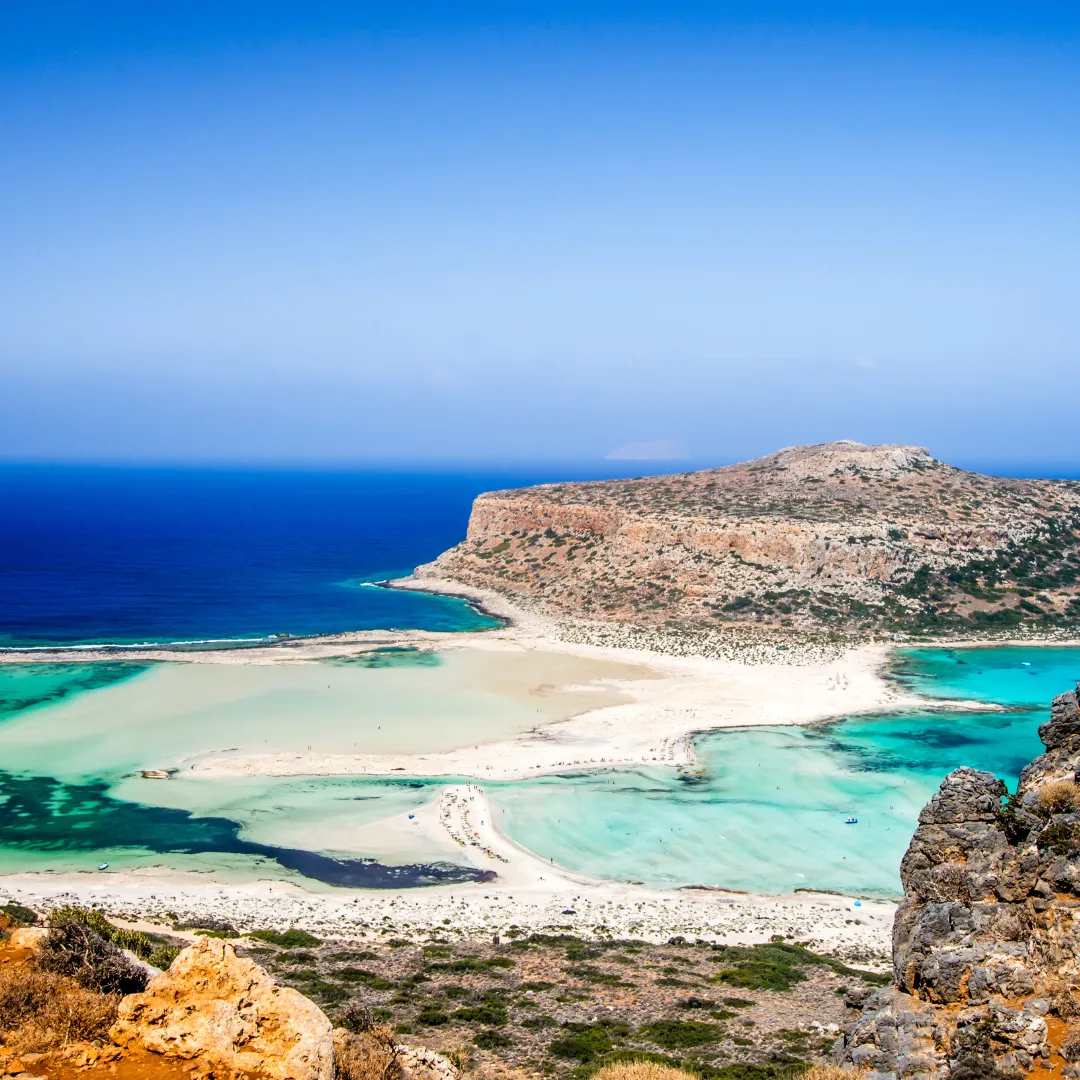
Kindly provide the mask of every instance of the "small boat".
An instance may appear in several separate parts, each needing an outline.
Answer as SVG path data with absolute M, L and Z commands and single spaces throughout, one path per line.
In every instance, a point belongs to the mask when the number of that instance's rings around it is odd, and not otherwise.
M 102 871 L 107 870 L 110 864 L 106 862 L 99 865 L 97 870 Z
M 849 817 L 845 819 L 845 824 L 858 824 L 858 817 Z

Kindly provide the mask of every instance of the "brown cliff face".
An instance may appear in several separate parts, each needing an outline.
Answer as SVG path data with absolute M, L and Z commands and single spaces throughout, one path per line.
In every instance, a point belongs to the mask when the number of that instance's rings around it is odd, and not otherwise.
M 840 1059 L 868 1070 L 880 1080 L 911 1078 L 930 1080 L 945 1075 L 983 1079 L 1027 1073 L 1034 1066 L 1072 1078 L 1080 1076 L 1080 825 L 1080 715 L 1075 692 L 1054 699 L 1051 721 L 1039 729 L 1047 751 L 1024 768 L 1015 796 L 1006 798 L 1005 784 L 990 774 L 963 767 L 950 774 L 925 809 L 900 869 L 905 891 L 893 925 L 894 985 L 871 996 L 836 1048 Z
M 923 448 L 842 442 L 787 449 L 754 461 L 713 470 L 631 480 L 557 484 L 481 495 L 474 503 L 466 540 L 418 571 L 538 601 L 551 612 L 619 622 L 704 628 L 737 622 L 807 629 L 983 630 L 1080 626 L 1080 484 L 1068 481 L 1002 479 L 966 472 L 934 460 Z

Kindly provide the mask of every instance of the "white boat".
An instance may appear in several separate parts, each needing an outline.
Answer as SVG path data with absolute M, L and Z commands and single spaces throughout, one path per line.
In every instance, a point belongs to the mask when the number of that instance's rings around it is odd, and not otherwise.
M 108 869 L 109 865 L 107 862 L 99 865 L 97 870 L 102 871 Z
M 858 824 L 858 817 L 849 817 L 845 820 L 845 824 Z

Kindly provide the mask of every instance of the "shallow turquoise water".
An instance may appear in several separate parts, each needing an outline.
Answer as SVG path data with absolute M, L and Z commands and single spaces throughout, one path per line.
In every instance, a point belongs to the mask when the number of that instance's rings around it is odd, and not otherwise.
M 728 730 L 700 736 L 695 745 L 702 768 L 697 775 L 676 775 L 664 770 L 562 776 L 488 787 L 508 834 L 542 856 L 577 871 L 667 887 L 699 883 L 773 893 L 806 887 L 884 895 L 899 893 L 898 867 L 921 810 L 947 773 L 962 764 L 989 770 L 1014 785 L 1021 768 L 1041 750 L 1036 728 L 1047 717 L 1050 698 L 1080 679 L 1080 649 L 999 648 L 993 649 L 907 651 L 897 659 L 898 677 L 925 694 L 948 699 L 992 701 L 1010 706 L 1010 712 L 917 711 L 846 719 L 808 728 L 759 728 Z M 848 816 L 858 816 L 858 825 L 844 824 Z
M 61 663 L 0 665 L 0 720 L 32 708 L 56 703 L 85 691 L 104 687 L 131 677 L 146 669 L 146 665 L 126 662 L 92 664 L 80 663 Z
M 1076 685 L 1080 680 L 1080 648 L 989 647 L 985 648 L 903 650 L 897 653 L 892 667 L 896 676 L 911 689 L 926 696 L 962 700 L 977 700 L 1009 705 L 1026 705 L 1047 709 L 1052 697 Z
M 1004 703 L 1009 711 L 918 710 L 886 715 L 851 717 L 809 728 L 730 729 L 701 736 L 695 742 L 701 768 L 691 773 L 652 768 L 575 774 L 485 785 L 510 836 L 543 857 L 590 875 L 668 886 L 704 884 L 772 893 L 807 887 L 888 896 L 899 892 L 898 866 L 921 809 L 947 772 L 962 764 L 987 769 L 1014 784 L 1021 767 L 1041 750 L 1036 730 L 1048 713 L 1049 699 L 1080 679 L 1080 649 L 997 648 L 960 650 L 909 650 L 897 655 L 893 676 L 929 697 Z M 238 879 L 296 874 L 285 865 L 298 848 L 348 857 L 380 854 L 370 824 L 428 803 L 447 780 L 330 778 L 246 779 L 209 783 L 181 776 L 160 788 L 134 778 L 60 783 L 50 778 L 0 772 L 0 872 L 34 868 L 84 869 L 106 860 L 117 866 L 163 864 Z M 140 664 L 0 667 L 0 721 L 138 674 Z M 414 666 L 416 656 L 391 654 L 364 660 L 363 664 Z M 410 860 L 431 860 L 432 853 L 419 850 Z M 169 805 L 146 805 L 148 792 Z

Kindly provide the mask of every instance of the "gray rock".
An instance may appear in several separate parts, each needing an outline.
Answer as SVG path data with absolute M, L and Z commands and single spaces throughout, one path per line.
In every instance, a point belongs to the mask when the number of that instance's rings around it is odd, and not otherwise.
M 868 1070 L 874 1080 L 941 1080 L 959 1059 L 992 1062 L 1002 1072 L 1027 1072 L 1038 1062 L 1050 1068 L 1046 1017 L 1063 986 L 1080 983 L 1080 898 L 1080 848 L 1068 850 L 1074 833 L 1080 841 L 1080 814 L 1047 814 L 1039 797 L 1044 785 L 1080 777 L 1080 712 L 1075 691 L 1054 698 L 1051 720 L 1039 729 L 1047 751 L 1024 768 L 1016 795 L 1005 802 L 1006 786 L 992 774 L 962 767 L 949 775 L 920 815 L 919 824 L 900 866 L 905 896 L 897 911 L 893 932 L 894 985 L 867 997 L 861 1012 L 834 1047 L 834 1060 Z M 1065 1076 L 1080 1080 L 1080 1067 L 1068 1065 Z

